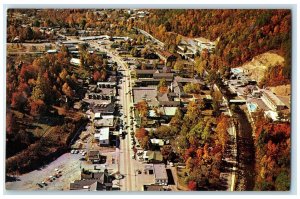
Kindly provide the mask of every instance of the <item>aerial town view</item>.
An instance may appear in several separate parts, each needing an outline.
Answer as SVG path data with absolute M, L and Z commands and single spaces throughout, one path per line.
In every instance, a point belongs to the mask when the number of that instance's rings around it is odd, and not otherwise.
M 289 191 L 291 187 L 291 124 L 291 10 L 284 9 L 100 9 L 8 9 L 6 24 L 6 102 L 5 190 L 20 191 L 132 191 Z

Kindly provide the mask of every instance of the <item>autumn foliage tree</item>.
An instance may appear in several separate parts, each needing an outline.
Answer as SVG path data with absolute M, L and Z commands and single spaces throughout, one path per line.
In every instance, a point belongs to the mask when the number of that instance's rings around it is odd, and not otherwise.
M 148 108 L 149 110 L 148 105 L 148 103 L 144 100 L 141 101 L 136 104 L 136 108 L 139 112 L 141 117 L 147 117 L 148 115 Z
M 63 87 L 62 85 L 62 90 L 66 96 L 71 97 L 75 96 L 74 95 L 74 93 L 72 89 L 68 84 L 69 83 L 64 83 Z
M 149 148 L 149 141 L 150 139 L 148 135 L 148 130 L 147 132 L 144 128 L 141 128 L 137 129 L 137 130 L 135 134 L 136 138 L 138 139 L 140 144 L 142 148 L 147 149 Z
M 30 114 L 34 116 L 37 116 L 42 114 L 45 113 L 46 109 L 46 105 L 45 104 L 41 99 L 36 99 L 38 100 L 34 100 L 30 102 Z
M 291 177 L 290 168 L 290 162 L 291 142 L 290 138 L 291 128 L 290 123 L 269 123 L 266 121 L 260 123 L 257 123 L 255 135 L 255 144 L 258 146 L 256 152 L 256 160 L 260 163 L 256 165 L 256 179 L 255 190 L 271 190 L 286 191 L 290 189 L 290 181 Z
M 188 186 L 189 190 L 191 191 L 195 191 L 197 188 L 197 183 L 194 181 L 189 181 Z
M 230 122 L 228 117 L 223 115 L 221 115 L 218 121 L 218 123 L 215 131 L 216 131 L 218 143 L 219 144 L 222 146 L 223 151 L 224 151 L 226 144 L 229 139 L 228 130 L 229 126 L 229 122 Z
M 96 82 L 100 80 L 101 78 L 101 73 L 99 71 L 95 71 L 93 74 L 93 80 Z

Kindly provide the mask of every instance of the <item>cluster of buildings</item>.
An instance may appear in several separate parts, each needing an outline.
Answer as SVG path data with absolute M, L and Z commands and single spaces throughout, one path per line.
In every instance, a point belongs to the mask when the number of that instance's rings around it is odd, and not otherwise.
M 117 91 L 117 84 L 115 80 L 111 82 L 99 82 L 95 85 L 89 85 L 88 90 L 85 97 L 83 101 L 89 104 L 89 109 L 86 113 L 93 123 L 95 128 L 94 140 L 99 141 L 99 146 L 109 146 L 111 143 L 111 138 L 113 133 L 116 129 L 118 120 L 115 116 L 116 107 L 115 103 Z
M 142 101 L 146 101 L 148 105 L 149 109 L 148 119 L 148 123 L 147 127 L 151 128 L 163 124 L 167 124 L 174 115 L 175 115 L 177 108 L 181 107 L 182 108 L 186 107 L 190 101 L 202 100 L 206 100 L 208 104 L 211 100 L 210 90 L 201 78 L 196 76 L 192 78 L 178 76 L 173 70 L 168 69 L 168 67 L 164 66 L 163 69 L 144 69 L 146 70 L 138 69 L 134 70 L 131 74 L 132 78 L 136 79 L 134 82 L 134 86 L 132 90 L 133 96 L 134 105 L 136 105 Z M 192 94 L 184 92 L 184 87 L 188 84 L 197 84 L 202 90 L 202 92 L 198 94 Z M 158 86 L 163 79 L 166 84 L 167 88 L 167 92 L 160 92 Z M 141 118 L 137 117 L 138 124 Z
M 286 97 L 280 96 L 275 95 L 272 91 L 267 88 L 261 89 L 257 86 L 256 81 L 250 78 L 247 71 L 242 68 L 234 68 L 230 70 L 232 74 L 229 80 L 225 80 L 224 83 L 228 86 L 230 93 L 237 97 L 229 101 L 231 103 L 242 104 L 246 104 L 248 112 L 250 116 L 254 113 L 260 110 L 264 112 L 265 116 L 269 118 L 273 121 L 288 121 L 290 117 L 290 101 Z
M 214 41 L 211 41 L 205 38 L 201 37 L 200 38 L 188 39 L 182 39 L 179 45 L 178 44 L 178 49 L 177 53 L 181 55 L 183 57 L 187 59 L 188 58 L 193 58 L 204 50 L 208 50 L 208 52 L 212 53 L 215 51 L 218 40 Z
M 111 175 L 109 174 L 107 169 L 106 169 L 103 171 L 90 171 L 82 169 L 81 174 L 81 178 L 80 180 L 76 180 L 71 183 L 70 184 L 70 190 L 85 191 L 108 191 L 112 190 L 112 181 L 113 179 Z

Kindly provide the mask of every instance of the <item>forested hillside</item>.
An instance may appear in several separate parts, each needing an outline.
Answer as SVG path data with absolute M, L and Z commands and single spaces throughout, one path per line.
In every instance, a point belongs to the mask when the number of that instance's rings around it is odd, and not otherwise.
M 255 56 L 268 51 L 273 51 L 283 56 L 286 59 L 284 64 L 274 68 L 278 74 L 283 76 L 283 79 L 290 79 L 291 35 L 291 14 L 290 10 L 151 10 L 151 16 L 141 23 L 137 21 L 136 25 L 149 32 L 162 41 L 167 43 L 169 48 L 176 44 L 179 40 L 176 35 L 177 33 L 183 36 L 192 37 L 204 37 L 213 41 L 219 39 L 215 55 L 211 56 L 209 63 L 210 67 L 216 69 L 224 66 L 235 67 L 249 61 Z M 271 75 L 274 72 L 270 71 Z

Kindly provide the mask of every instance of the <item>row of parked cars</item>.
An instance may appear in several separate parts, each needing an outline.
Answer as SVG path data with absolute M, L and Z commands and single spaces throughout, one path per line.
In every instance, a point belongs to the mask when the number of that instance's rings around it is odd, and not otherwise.
M 47 178 L 43 181 L 39 183 L 36 183 L 36 185 L 37 185 L 41 188 L 48 186 L 48 184 L 54 181 L 58 178 L 62 176 L 62 171 L 58 169 L 55 169 L 55 173 Z
M 85 156 L 86 155 L 86 151 L 82 150 L 77 150 L 73 149 L 73 151 L 72 149 L 70 153 L 73 154 L 79 154 L 77 153 L 82 154 L 82 156 Z

